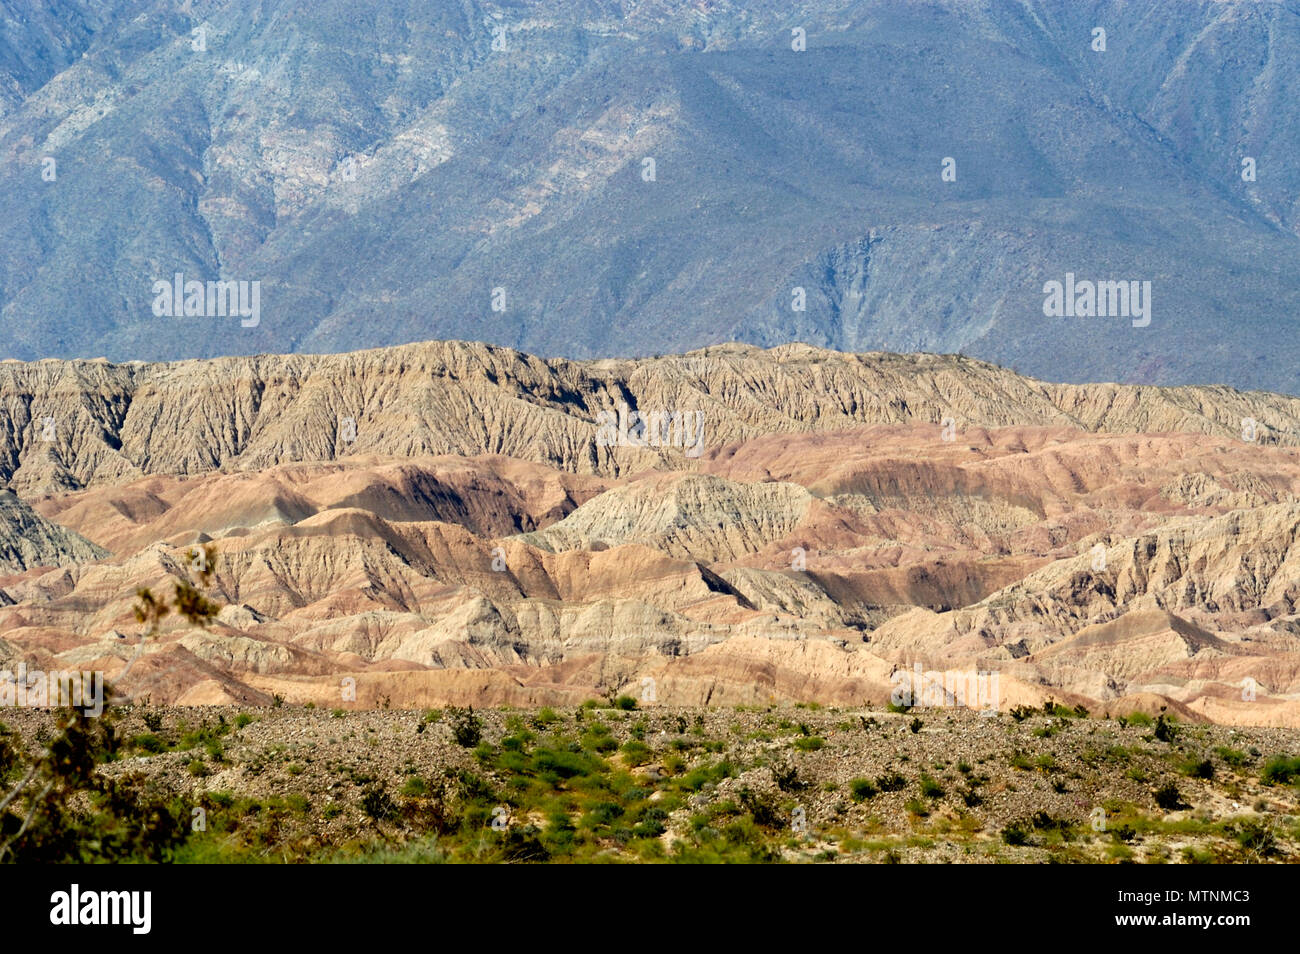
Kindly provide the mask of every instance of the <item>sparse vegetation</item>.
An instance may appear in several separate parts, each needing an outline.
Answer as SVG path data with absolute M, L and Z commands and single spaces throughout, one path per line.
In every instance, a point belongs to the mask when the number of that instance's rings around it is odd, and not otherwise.
M 465 709 L 455 709 L 449 710 L 449 719 L 451 726 L 452 736 L 456 743 L 463 748 L 473 748 L 479 745 L 482 737 L 483 724 L 481 719 L 474 714 L 472 707 Z
M 860 802 L 871 798 L 877 794 L 877 787 L 871 780 L 864 778 L 855 778 L 850 781 L 849 786 L 851 796 L 854 801 Z
M 919 785 L 920 791 L 923 796 L 929 798 L 941 798 L 945 793 L 945 789 L 934 779 L 927 775 L 920 776 Z
M 902 732 L 912 717 L 898 721 L 887 743 L 856 715 L 803 709 L 794 721 L 764 708 L 686 713 L 586 707 L 582 721 L 554 711 L 444 709 L 436 715 L 352 709 L 344 721 L 319 721 L 335 738 L 309 740 L 276 729 L 310 717 L 305 709 L 247 712 L 141 709 L 123 716 L 118 751 L 146 757 L 137 764 L 166 784 L 155 792 L 132 781 L 132 792 L 149 794 L 158 823 L 176 825 L 137 842 L 118 857 L 180 861 L 254 860 L 269 853 L 292 860 L 551 861 L 908 861 L 961 855 L 982 860 L 1211 862 L 1290 860 L 1300 848 L 1300 826 L 1286 820 L 1300 810 L 1300 789 L 1293 757 L 1249 755 L 1249 740 L 1232 747 L 1228 731 L 1183 728 L 1186 743 L 1169 751 L 1155 739 L 1126 741 L 1071 730 L 1044 738 L 1041 712 L 1032 720 L 937 722 L 925 733 Z M 1206 787 L 1238 800 L 1252 785 L 1259 794 L 1253 818 L 1187 810 Z M 1070 791 L 1081 777 L 1123 796 L 1106 798 L 1107 829 L 1098 837 Z M 209 830 L 194 834 L 185 825 L 192 804 L 208 810 Z M 123 762 L 100 762 L 107 778 L 129 778 Z M 0 729 L 0 752 L 27 743 Z M 228 791 L 203 792 L 218 770 Z M 29 740 L 42 720 L 25 714 Z M 1255 764 L 1250 776 L 1223 768 Z M 412 723 L 439 730 L 413 733 Z M 289 795 L 273 787 L 292 782 Z M 256 721 L 257 733 L 239 732 Z
M 1167 811 L 1175 811 L 1190 807 L 1184 800 L 1181 792 L 1176 784 L 1172 781 L 1164 784 L 1154 792 L 1154 800 L 1159 807 Z
M 1264 768 L 1262 777 L 1263 783 L 1271 785 L 1288 784 L 1300 777 L 1300 757 L 1277 756 L 1268 760 Z

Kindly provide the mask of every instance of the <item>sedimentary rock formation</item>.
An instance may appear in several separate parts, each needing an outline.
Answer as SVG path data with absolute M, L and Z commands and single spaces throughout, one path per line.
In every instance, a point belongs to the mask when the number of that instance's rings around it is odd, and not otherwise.
M 170 617 L 123 682 L 135 694 L 184 704 L 283 697 L 337 705 L 354 684 L 357 704 L 560 703 L 614 691 L 685 704 L 801 699 L 884 702 L 898 686 L 898 670 L 998 672 L 1002 707 L 1054 698 L 1114 713 L 1166 704 L 1189 716 L 1246 724 L 1300 725 L 1300 451 L 1294 443 L 1300 400 L 1213 388 L 1158 389 L 1045 384 L 959 357 L 832 354 L 808 348 L 728 348 L 644 362 L 550 362 L 480 345 L 432 343 L 352 355 L 242 359 L 160 366 L 83 363 L 0 366 L 6 422 L 0 456 L 18 498 L 0 498 L 13 554 L 0 581 L 0 662 L 121 672 L 140 640 L 131 607 L 141 586 L 163 593 L 186 574 L 189 549 L 208 542 L 219 554 L 211 594 L 224 608 L 208 629 L 186 628 Z M 623 446 L 598 438 L 600 412 L 701 411 L 706 437 L 698 457 L 677 446 Z M 33 421 L 55 418 L 54 441 L 37 440 Z

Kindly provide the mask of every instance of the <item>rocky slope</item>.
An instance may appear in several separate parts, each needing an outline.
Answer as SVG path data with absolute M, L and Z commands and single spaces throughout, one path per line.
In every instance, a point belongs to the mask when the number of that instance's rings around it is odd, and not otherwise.
M 266 356 L 159 364 L 82 361 L 0 362 L 0 480 L 24 496 L 128 482 L 150 474 L 192 475 L 219 469 L 253 471 L 292 461 L 324 461 L 371 455 L 498 454 L 578 473 L 612 476 L 658 467 L 689 468 L 708 452 L 773 433 L 831 432 L 866 424 L 931 424 L 936 435 L 946 420 L 952 438 L 980 439 L 978 429 L 1033 425 L 1109 433 L 1189 432 L 1237 442 L 1248 432 L 1255 446 L 1300 444 L 1300 398 L 1219 387 L 1154 388 L 1111 384 L 1065 385 L 1042 382 L 960 356 L 844 354 L 794 344 L 765 351 L 739 344 L 644 361 L 550 361 L 506 349 L 465 342 L 429 342 L 393 348 L 325 356 Z M 631 414 L 689 416 L 690 425 L 660 429 L 657 446 L 636 447 L 638 420 Z
M 1066 0 L 711 0 L 707 3 L 556 0 L 358 3 L 353 0 L 69 0 L 56 6 L 0 2 L 0 221 L 0 357 L 186 358 L 269 352 L 329 352 L 437 338 L 470 338 L 570 358 L 678 351 L 735 340 L 763 346 L 798 341 L 844 350 L 959 351 L 1058 381 L 1212 382 L 1299 392 L 1300 126 L 1296 119 L 1300 26 L 1292 4 L 1251 0 L 1162 4 Z M 1149 320 L 1044 317 L 1044 284 L 1070 275 L 1089 281 L 1151 282 Z M 157 314 L 155 282 L 185 280 L 259 282 L 258 318 Z
M 326 358 L 272 357 L 160 366 L 92 363 L 5 365 L 8 408 L 56 400 L 79 425 L 40 443 L 12 416 L 5 453 L 16 488 L 44 488 L 8 510 L 26 514 L 28 551 L 0 583 L 0 665 L 21 659 L 46 668 L 97 667 L 117 675 L 137 652 L 136 589 L 168 593 L 196 544 L 213 544 L 219 557 L 210 593 L 224 608 L 206 631 L 168 622 L 121 681 L 132 694 L 181 703 L 266 702 L 276 695 L 327 705 L 354 691 L 359 704 L 550 704 L 618 690 L 681 705 L 788 700 L 883 704 L 914 671 L 997 672 L 1001 708 L 1055 698 L 1110 712 L 1171 706 L 1187 719 L 1300 726 L 1300 449 L 1289 441 L 1298 402 L 1284 396 L 1205 388 L 1164 389 L 1049 385 L 965 359 L 733 347 L 647 362 L 554 363 L 482 345 L 432 344 Z M 601 446 L 598 415 L 616 401 L 634 409 L 706 407 L 700 450 Z M 358 409 L 355 442 L 335 439 L 345 394 Z M 1251 441 L 1232 427 L 1248 414 L 1260 421 Z
M 414 861 L 571 861 L 702 860 L 689 849 L 738 839 L 724 829 L 736 819 L 754 819 L 743 845 L 768 860 L 833 862 L 1018 863 L 1297 863 L 1300 859 L 1300 788 L 1294 785 L 1295 732 L 1289 729 L 1178 725 L 1161 734 L 1147 721 L 1083 719 L 1039 711 L 989 718 L 966 712 L 890 712 L 882 708 L 642 705 L 634 712 L 598 706 L 474 709 L 472 724 L 463 711 L 358 709 L 351 702 L 325 707 L 124 708 L 114 727 L 124 752 L 100 769 L 109 778 L 134 777 L 186 806 L 203 805 L 208 828 L 190 839 L 204 847 L 176 859 L 235 862 L 374 859 Z M 33 751 L 58 730 L 50 712 L 7 712 L 11 744 Z M 563 774 L 530 756 L 559 750 L 575 756 Z M 498 804 L 508 815 L 511 834 L 482 829 Z M 510 852 L 513 845 L 541 836 L 551 852 Z M 613 771 L 629 775 L 612 790 L 599 783 Z M 473 813 L 463 828 L 446 822 Z
M 43 518 L 10 491 L 0 490 L 0 577 L 10 574 L 20 573 L 34 567 L 65 566 L 96 560 L 108 556 L 108 551 L 59 525 Z

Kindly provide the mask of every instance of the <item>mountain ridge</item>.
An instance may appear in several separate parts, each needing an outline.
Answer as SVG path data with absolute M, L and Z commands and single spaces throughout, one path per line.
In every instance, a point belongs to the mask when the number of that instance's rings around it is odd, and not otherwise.
M 197 474 L 216 469 L 258 469 L 290 461 L 329 460 L 361 454 L 504 454 L 578 473 L 614 475 L 655 463 L 676 468 L 696 467 L 695 454 L 773 433 L 826 431 L 869 424 L 949 423 L 950 437 L 975 436 L 974 429 L 1017 425 L 1058 426 L 1086 431 L 1203 433 L 1270 446 L 1300 445 L 1300 398 L 1220 387 L 1050 384 L 962 356 L 837 353 L 797 344 L 766 350 L 735 344 L 654 359 L 549 360 L 482 343 L 435 341 L 335 355 L 271 355 L 151 364 L 80 361 L 0 362 L 0 410 L 10 423 L 0 434 L 0 481 L 21 493 L 61 492 L 157 474 Z M 657 447 L 633 447 L 636 437 L 601 424 L 601 414 L 624 415 L 623 432 L 632 413 L 698 415 L 704 430 L 699 447 L 685 447 L 668 432 Z
M 399 3 L 373 11 L 339 0 L 303 6 L 290 0 L 196 1 L 180 12 L 164 0 L 70 5 L 60 14 L 28 15 L 20 3 L 2 5 L 11 55 L 0 59 L 0 217 L 24 227 L 0 232 L 0 355 L 164 359 L 289 352 L 336 352 L 436 338 L 481 339 L 551 357 L 641 356 L 738 340 L 767 347 L 795 340 L 840 350 L 965 353 L 1051 380 L 1170 384 L 1203 380 L 1300 394 L 1300 206 L 1300 123 L 1289 106 L 1300 94 L 1300 20 L 1295 3 L 1179 3 L 1157 18 L 1118 0 L 945 0 L 923 5 L 874 0 L 684 3 Z M 1134 329 L 1126 318 L 1045 318 L 1044 285 L 1070 274 L 1082 280 L 1152 282 L 1152 324 Z M 237 317 L 170 318 L 153 314 L 154 282 L 185 279 L 260 282 L 260 319 L 249 328 Z
M 52 393 L 71 410 L 42 435 L 11 426 L 4 451 L 29 518 L 102 549 L 51 548 L 0 580 L 0 651 L 33 667 L 101 668 L 112 681 L 133 652 L 137 591 L 169 592 L 199 543 L 215 550 L 211 597 L 223 608 L 206 632 L 170 621 L 123 680 L 159 700 L 189 704 L 264 701 L 275 694 L 324 706 L 346 677 L 401 705 L 555 703 L 654 682 L 666 704 L 882 701 L 900 666 L 1000 672 L 1007 706 L 1063 699 L 1093 707 L 1167 707 L 1209 721 L 1259 725 L 1300 725 L 1300 447 L 1285 442 L 1297 399 L 1226 389 L 1050 385 L 960 357 L 837 354 L 795 345 L 767 351 L 736 345 L 649 361 L 551 362 L 478 344 L 436 342 L 343 356 L 236 359 L 120 369 L 108 364 L 0 367 L 0 401 L 42 421 Z M 618 447 L 622 432 L 597 418 L 620 401 L 638 411 L 701 410 L 706 438 L 700 446 Z M 1248 440 L 1231 426 L 1248 408 L 1275 423 Z M 352 443 L 338 437 L 343 408 L 362 407 Z M 42 387 L 14 390 L 30 371 Z M 138 397 L 113 388 L 128 376 Z

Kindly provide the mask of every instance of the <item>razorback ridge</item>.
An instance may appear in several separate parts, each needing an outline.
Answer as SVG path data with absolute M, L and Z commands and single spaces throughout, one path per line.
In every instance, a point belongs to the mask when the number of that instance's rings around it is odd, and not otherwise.
M 793 344 L 765 350 L 738 344 L 646 360 L 552 361 L 483 343 L 427 342 L 337 355 L 275 355 L 155 364 L 94 361 L 0 362 L 0 480 L 25 496 L 131 482 L 148 474 L 195 475 L 218 470 L 255 471 L 290 462 L 385 456 L 498 454 L 575 473 L 616 476 L 654 467 L 687 468 L 703 449 L 736 445 L 770 434 L 830 432 L 867 425 L 951 424 L 950 431 L 1018 426 L 1058 427 L 1096 433 L 1188 433 L 1240 441 L 1246 432 L 1255 446 L 1300 444 L 1300 398 L 1226 388 L 1051 384 L 963 356 L 848 354 Z

